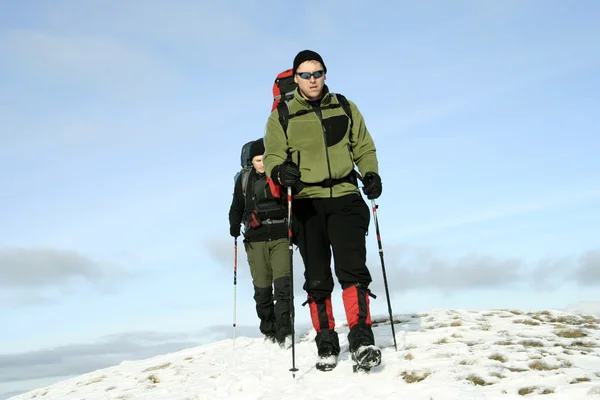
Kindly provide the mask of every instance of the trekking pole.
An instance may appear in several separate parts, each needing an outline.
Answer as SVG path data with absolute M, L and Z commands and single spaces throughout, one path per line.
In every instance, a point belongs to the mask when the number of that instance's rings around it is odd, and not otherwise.
M 292 368 L 290 369 L 295 379 L 295 374 L 298 370 L 295 365 L 295 318 L 294 295 L 294 291 L 293 258 L 292 227 L 292 188 L 288 186 L 287 191 L 288 210 L 287 219 L 289 255 L 290 269 L 290 290 L 291 294 L 290 307 L 291 327 L 292 341 Z
M 372 199 L 372 208 L 373 212 L 377 238 L 381 262 L 385 288 L 390 319 L 390 323 L 393 337 L 395 350 L 397 351 L 397 346 L 395 332 L 394 324 L 391 305 L 386 273 L 381 239 L 380 234 L 379 226 L 377 216 L 377 211 L 378 205 L 376 205 L 375 201 L 376 200 Z
M 236 299 L 237 277 L 237 237 L 235 237 L 234 240 L 234 276 L 233 281 L 234 285 L 234 289 L 233 312 L 233 346 L 235 350 L 236 328 Z

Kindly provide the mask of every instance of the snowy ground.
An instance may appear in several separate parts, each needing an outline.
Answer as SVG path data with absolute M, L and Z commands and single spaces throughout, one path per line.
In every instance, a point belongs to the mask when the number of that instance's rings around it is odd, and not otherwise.
M 552 310 L 529 314 L 516 310 L 495 310 L 488 312 L 454 310 L 397 316 L 395 327 L 398 351 L 394 349 L 390 324 L 377 323 L 375 329 L 376 343 L 383 347 L 383 363 L 368 374 L 353 374 L 347 347 L 347 326 L 338 327 L 342 352 L 337 368 L 329 372 L 317 371 L 314 367 L 316 352 L 313 332 L 297 332 L 296 366 L 299 370 L 294 378 L 289 370 L 292 364 L 291 350 L 284 350 L 261 339 L 237 338 L 234 344 L 232 339 L 135 362 L 128 362 L 71 379 L 11 398 L 15 400 L 31 399 L 124 400 L 130 399 L 183 400 L 210 399 L 345 399 L 407 399 L 414 400 L 507 399 L 558 399 L 571 400 L 600 398 L 600 319 L 593 316 Z

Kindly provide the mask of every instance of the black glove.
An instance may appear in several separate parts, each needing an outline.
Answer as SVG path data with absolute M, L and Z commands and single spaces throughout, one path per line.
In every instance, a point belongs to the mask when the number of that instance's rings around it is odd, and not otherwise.
M 280 184 L 285 187 L 295 187 L 298 183 L 301 175 L 298 166 L 294 163 L 290 161 L 286 161 L 280 165 L 275 167 L 274 168 L 271 175 L 276 177 Z
M 364 194 L 367 195 L 367 199 L 376 199 L 380 196 L 382 192 L 382 188 L 381 177 L 377 173 L 373 172 L 369 172 L 364 175 L 363 180 L 364 185 L 363 190 Z
M 235 238 L 239 236 L 240 236 L 240 226 L 239 224 L 237 225 L 231 225 L 230 228 L 230 235 Z

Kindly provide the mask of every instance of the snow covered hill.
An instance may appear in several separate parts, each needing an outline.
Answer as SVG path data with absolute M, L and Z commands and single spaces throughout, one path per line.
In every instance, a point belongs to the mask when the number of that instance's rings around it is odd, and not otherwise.
M 169 400 L 226 399 L 346 399 L 400 399 L 423 400 L 500 399 L 557 399 L 572 400 L 600 398 L 600 320 L 597 316 L 559 311 L 523 312 L 516 310 L 494 310 L 487 312 L 464 310 L 449 310 L 397 316 L 395 326 L 398 350 L 394 350 L 391 328 L 384 317 L 376 320 L 375 334 L 377 344 L 384 347 L 382 365 L 365 374 L 353 374 L 347 347 L 347 326 L 338 326 L 342 351 L 338 367 L 331 372 L 319 372 L 314 367 L 316 353 L 313 331 L 297 333 L 296 366 L 299 370 L 294 378 L 289 370 L 292 365 L 291 352 L 257 339 L 239 337 L 234 341 L 230 339 L 140 361 L 126 362 L 13 397 L 13 400 L 38 399 L 116 400 L 143 399 Z

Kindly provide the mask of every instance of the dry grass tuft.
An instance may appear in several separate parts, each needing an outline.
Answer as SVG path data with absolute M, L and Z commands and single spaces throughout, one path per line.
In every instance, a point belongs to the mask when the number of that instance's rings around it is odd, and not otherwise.
M 454 321 L 449 325 L 452 327 L 457 327 L 462 326 L 462 322 L 460 321 Z
M 552 366 L 551 366 L 544 361 L 542 360 L 535 360 L 528 364 L 531 369 L 539 371 L 548 371 L 558 369 L 558 367 Z
M 498 372 L 491 372 L 489 375 L 493 377 L 495 377 L 499 379 L 502 379 L 507 378 L 505 376 Z
M 454 338 L 463 338 L 463 336 L 455 332 L 455 334 L 454 332 L 451 336 Z
M 172 364 L 169 362 L 163 364 L 147 368 L 141 372 L 147 372 L 159 370 L 167 368 Z
M 154 383 L 155 383 L 155 384 L 160 382 L 160 379 L 154 374 L 152 374 L 148 376 L 147 379 Z
M 524 396 L 530 394 L 534 392 L 538 389 L 538 387 L 532 386 L 530 387 L 524 387 L 519 389 L 518 392 L 519 395 Z
M 509 360 L 503 355 L 498 353 L 496 353 L 491 355 L 490 354 L 489 359 L 490 359 L 498 361 L 504 363 Z
M 552 394 L 556 391 L 555 390 L 554 388 L 548 388 L 544 389 L 541 393 L 543 395 Z
M 399 375 L 408 383 L 417 383 L 422 381 L 427 378 L 430 374 L 430 372 L 426 371 L 418 372 L 420 371 L 414 371 L 410 372 L 404 371 Z
M 591 380 L 590 378 L 586 377 L 580 377 L 582 378 L 577 378 L 571 381 L 570 384 L 574 384 L 584 382 L 590 382 Z
M 405 355 L 404 359 L 407 360 L 413 360 L 414 358 L 414 356 L 410 353 L 409 353 Z
M 518 323 L 528 325 L 536 326 L 540 325 L 540 322 L 536 321 L 535 321 L 532 319 L 516 319 L 518 320 L 513 320 L 513 323 Z
M 513 342 L 509 340 L 506 340 L 502 341 L 498 341 L 493 344 L 497 345 L 506 346 L 513 345 Z
M 480 377 L 475 375 L 471 375 L 464 379 L 471 382 L 475 385 L 478 386 L 488 386 L 493 384 L 488 382 L 487 382 Z
M 555 335 L 564 338 L 580 338 L 588 336 L 585 332 L 580 329 L 564 329 L 562 330 L 558 330 L 554 332 Z
M 526 347 L 544 347 L 544 345 L 542 342 L 534 340 L 524 340 L 518 343 Z
M 574 342 L 571 343 L 571 346 L 576 347 L 592 348 L 597 347 L 597 344 L 593 342 L 574 341 Z
M 442 338 L 437 341 L 433 343 L 437 344 L 444 344 L 448 343 L 448 339 L 445 337 Z
M 512 372 L 526 372 L 530 370 L 516 367 L 507 367 L 508 370 Z

